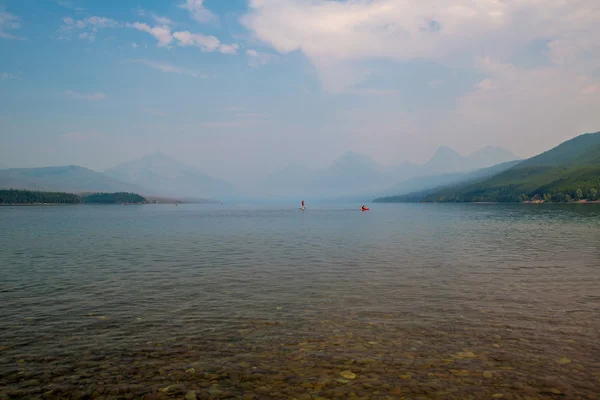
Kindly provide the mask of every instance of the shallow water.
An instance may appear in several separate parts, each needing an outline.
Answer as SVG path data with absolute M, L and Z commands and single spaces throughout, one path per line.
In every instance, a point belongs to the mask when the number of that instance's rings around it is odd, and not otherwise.
M 345 206 L 316 206 L 301 213 L 297 208 L 206 205 L 0 207 L 0 398 L 89 398 L 286 399 L 478 399 L 483 398 L 542 399 L 546 398 L 597 399 L 600 388 L 600 207 L 593 205 L 374 205 L 367 213 Z

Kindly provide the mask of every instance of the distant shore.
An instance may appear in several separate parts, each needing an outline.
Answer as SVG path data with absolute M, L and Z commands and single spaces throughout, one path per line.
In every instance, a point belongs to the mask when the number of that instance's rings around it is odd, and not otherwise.
M 39 206 L 79 206 L 100 205 L 141 205 L 152 204 L 150 203 L 122 203 L 116 204 L 90 203 L 0 203 L 0 206 L 15 206 L 24 207 L 28 206 L 32 207 Z
M 531 201 L 520 202 L 523 204 L 600 204 L 600 200 L 582 200 L 567 202 L 549 202 L 541 200 L 529 200 Z

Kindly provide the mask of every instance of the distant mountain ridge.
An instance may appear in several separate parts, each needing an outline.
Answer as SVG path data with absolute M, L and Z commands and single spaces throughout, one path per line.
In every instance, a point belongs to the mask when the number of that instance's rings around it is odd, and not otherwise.
M 224 198 L 238 195 L 236 188 L 225 181 L 207 176 L 197 169 L 183 164 L 164 154 L 158 152 L 133 161 L 123 163 L 104 172 L 108 176 L 121 181 L 149 188 L 164 195 L 210 198 Z
M 395 195 L 379 197 L 374 200 L 375 203 L 410 202 L 418 202 L 427 196 L 438 191 L 461 184 L 480 181 L 496 175 L 513 167 L 522 161 L 519 160 L 501 163 L 490 167 L 479 169 L 474 171 L 435 175 L 413 178 L 401 183 L 395 187 L 394 191 Z
M 423 201 L 432 202 L 515 202 L 531 200 L 564 201 L 587 199 L 588 200 L 597 200 L 600 189 L 600 132 L 583 134 L 567 141 L 541 154 L 523 161 L 505 171 L 483 181 L 443 189 L 425 196 Z
M 452 149 L 446 146 L 443 146 L 438 148 L 432 158 L 421 167 L 429 174 L 434 173 L 439 173 L 462 172 L 472 170 L 485 168 L 502 163 L 519 159 L 520 158 L 509 151 L 499 147 L 487 146 L 467 156 L 462 156 Z
M 153 192 L 149 189 L 114 179 L 103 174 L 89 169 L 78 166 L 71 165 L 67 166 L 34 168 L 17 168 L 0 170 L 0 188 L 24 189 L 50 191 L 60 191 L 76 193 L 87 192 L 133 192 L 143 194 L 149 194 Z
M 296 198 L 300 196 L 328 197 L 353 196 L 373 197 L 378 195 L 395 194 L 394 188 L 399 186 L 401 182 L 421 177 L 452 173 L 467 172 L 518 159 L 518 157 L 506 150 L 496 147 L 487 147 L 467 156 L 462 156 L 447 146 L 441 146 L 435 153 L 429 161 L 422 165 L 407 163 L 397 166 L 383 166 L 367 156 L 353 152 L 346 153 L 332 163 L 328 168 L 321 170 L 313 170 L 301 165 L 289 165 L 267 177 L 259 186 L 259 192 L 267 196 Z M 434 186 L 438 186 L 440 182 L 436 181 Z M 424 185 L 417 188 L 424 189 Z
M 374 197 L 439 186 L 449 180 L 456 182 L 467 178 L 465 173 L 505 158 L 511 159 L 517 157 L 505 150 L 489 147 L 464 157 L 448 147 L 440 147 L 429 161 L 422 165 L 404 163 L 398 166 L 381 165 L 368 156 L 349 151 L 337 159 L 327 168 L 320 170 L 312 170 L 302 165 L 292 164 L 269 176 L 255 188 L 255 197 L 274 200 L 306 198 L 340 199 L 349 198 L 368 201 Z M 14 169 L 0 170 L 0 187 L 8 188 L 75 192 L 117 192 L 128 191 L 146 195 L 172 198 L 233 200 L 243 198 L 235 186 L 225 181 L 208 176 L 198 169 L 181 163 L 162 153 L 154 153 L 109 169 L 102 173 L 78 166 Z

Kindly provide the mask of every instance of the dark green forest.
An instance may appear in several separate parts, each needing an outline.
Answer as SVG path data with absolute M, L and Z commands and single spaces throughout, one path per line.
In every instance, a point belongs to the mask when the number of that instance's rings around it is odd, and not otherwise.
M 78 195 L 69 193 L 37 191 L 10 189 L 0 189 L 0 204 L 124 204 L 122 203 L 133 204 L 146 203 L 146 199 L 138 194 L 121 192 L 122 193 L 99 193 L 83 195 Z
M 98 193 L 82 196 L 82 202 L 88 204 L 120 204 L 124 203 L 131 204 L 146 203 L 146 198 L 134 193 L 120 192 L 118 193 Z
M 9 189 L 7 190 L 0 190 L 0 204 L 77 204 L 81 202 L 80 197 L 74 194 L 58 192 L 50 192 L 34 191 Z

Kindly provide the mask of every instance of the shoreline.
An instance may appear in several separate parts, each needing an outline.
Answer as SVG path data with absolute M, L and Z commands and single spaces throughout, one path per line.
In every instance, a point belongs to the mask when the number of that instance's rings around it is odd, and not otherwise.
M 21 207 L 28 206 L 80 206 L 101 205 L 141 205 L 152 204 L 150 203 L 93 203 L 0 203 L 0 206 L 17 206 Z
M 551 202 L 537 201 L 515 202 L 432 202 L 434 201 L 428 202 L 376 202 L 372 204 L 475 204 L 482 205 L 515 204 L 550 204 L 554 205 L 561 204 L 600 204 L 600 200 L 579 200 L 581 201 L 565 202 Z

